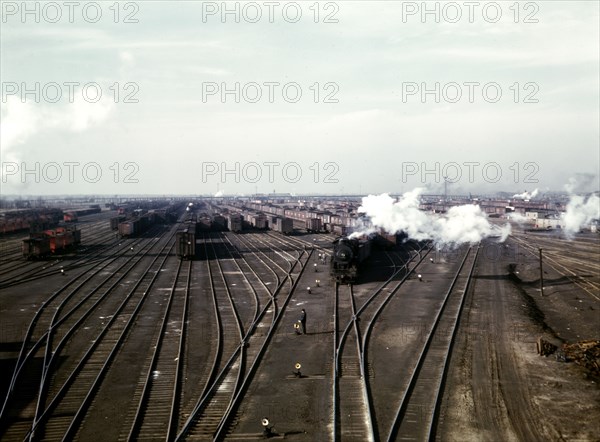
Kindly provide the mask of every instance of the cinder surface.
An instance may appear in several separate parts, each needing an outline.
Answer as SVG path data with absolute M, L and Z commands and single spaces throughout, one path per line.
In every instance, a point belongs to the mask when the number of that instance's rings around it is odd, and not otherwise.
M 573 265 L 600 260 L 598 237 L 588 236 L 573 243 L 546 237 L 518 234 L 505 245 L 484 242 L 475 272 L 475 279 L 467 296 L 445 387 L 437 436 L 441 440 L 463 441 L 468 440 L 600 440 L 600 392 L 597 379 L 591 377 L 579 366 L 536 355 L 535 341 L 540 337 L 556 344 L 600 338 L 600 300 L 593 265 L 574 277 L 558 264 Z M 330 440 L 332 433 L 333 411 L 332 393 L 334 288 L 326 265 L 319 262 L 314 252 L 250 384 L 227 435 L 232 441 L 262 438 L 261 418 L 268 417 L 277 436 L 302 441 Z M 368 370 L 374 408 L 374 420 L 379 438 L 385 438 L 401 394 L 443 296 L 460 263 L 460 255 L 431 252 L 434 262 L 425 259 L 419 269 L 424 281 L 411 276 L 389 302 L 375 324 L 368 345 Z M 118 354 L 93 403 L 90 415 L 79 434 L 80 440 L 115 440 L 124 436 L 136 402 L 135 392 L 144 374 L 173 269 L 175 257 L 157 281 L 155 291 L 132 330 L 128 347 Z M 206 261 L 195 261 L 191 296 L 182 406 L 192 404 L 203 387 L 214 353 L 215 332 Z M 67 277 L 57 274 L 0 290 L 2 373 L 10 373 L 22 339 L 35 311 L 65 280 L 93 270 L 96 263 L 70 271 Z M 381 251 L 374 254 L 354 290 L 357 308 L 392 274 L 391 260 Z M 256 307 L 241 273 L 222 249 L 223 268 L 246 329 Z M 247 263 L 239 261 L 246 274 L 250 265 L 269 288 L 276 284 L 274 273 L 255 256 L 243 250 Z M 539 290 L 539 265 L 535 254 L 520 241 L 546 248 L 555 265 L 544 266 L 544 297 Z M 35 404 L 36 379 L 31 379 L 32 391 L 20 397 L 14 414 L 27 414 Z M 240 250 L 244 236 L 274 256 L 264 233 L 239 236 L 228 235 Z M 293 327 L 303 307 L 307 314 L 307 335 L 297 335 Z M 65 349 L 63 367 L 71 367 L 81 350 L 74 344 Z M 303 247 L 292 238 L 282 237 L 278 244 L 297 256 Z M 325 235 L 304 235 L 301 239 L 326 246 Z M 266 305 L 266 290 L 258 289 L 259 307 Z M 106 221 L 105 242 L 115 241 Z M 9 376 L 3 376 L 0 392 L 6 391 Z M 128 287 L 135 281 L 135 271 L 123 284 Z M 296 362 L 301 364 L 301 376 L 294 375 Z M 50 268 L 51 262 L 26 264 Z M 2 440 L 20 440 L 8 432 Z M 258 286 L 256 276 L 247 274 L 249 281 Z M 397 251 L 390 254 L 397 259 L 404 255 Z M 280 256 L 275 259 L 284 267 L 285 259 Z

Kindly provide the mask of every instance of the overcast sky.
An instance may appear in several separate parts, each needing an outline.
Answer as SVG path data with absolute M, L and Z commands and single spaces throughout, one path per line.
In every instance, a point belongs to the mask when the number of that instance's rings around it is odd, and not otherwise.
M 2 194 L 166 194 L 177 193 L 194 194 L 274 192 L 358 194 L 407 191 L 420 185 L 430 192 L 443 192 L 445 175 L 450 193 L 507 191 L 562 190 L 572 176 L 586 182 L 581 190 L 597 190 L 599 161 L 599 1 L 548 1 L 526 2 L 481 2 L 471 8 L 463 2 L 427 2 L 432 12 L 423 16 L 421 2 L 226 2 L 231 13 L 222 16 L 223 2 L 143 2 L 119 2 L 83 2 L 72 10 L 63 3 L 26 3 L 31 11 L 23 16 L 22 2 L 2 2 L 1 44 L 2 108 Z M 94 103 L 98 90 L 103 96 Z

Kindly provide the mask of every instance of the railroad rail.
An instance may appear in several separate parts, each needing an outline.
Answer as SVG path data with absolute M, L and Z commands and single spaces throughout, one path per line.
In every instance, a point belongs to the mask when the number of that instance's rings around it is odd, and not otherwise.
M 144 278 L 140 278 L 138 282 L 117 310 L 110 310 L 118 298 L 108 296 L 144 257 L 148 256 L 153 247 L 157 244 L 154 240 L 148 240 L 134 252 L 128 247 L 88 274 L 71 279 L 45 301 L 36 312 L 27 331 L 20 351 L 0 417 L 5 422 L 9 420 L 7 407 L 12 401 L 16 391 L 20 392 L 19 396 L 29 397 L 32 391 L 23 395 L 23 388 L 31 390 L 31 378 L 39 379 L 39 388 L 37 392 L 37 403 L 31 419 L 23 419 L 8 428 L 8 432 L 24 431 L 29 424 L 28 438 L 37 437 L 35 430 L 42 430 L 51 414 L 51 408 L 60 403 L 60 396 L 67 393 L 68 385 L 75 380 L 76 374 L 87 357 L 91 356 L 91 351 L 98 343 L 118 313 Z M 94 341 L 77 367 L 73 368 L 73 363 L 62 364 L 59 372 L 56 372 L 57 362 L 64 348 L 69 344 L 75 332 L 85 337 L 89 335 L 85 323 L 94 320 L 89 316 L 96 311 L 103 311 L 108 323 L 100 334 Z M 43 354 L 43 364 L 38 368 L 34 362 L 34 357 Z M 153 259 L 152 264 L 159 258 L 160 252 Z M 73 371 L 67 376 L 70 364 Z M 161 249 L 167 246 L 168 240 Z M 113 299 L 112 303 L 106 301 Z
M 542 240 L 538 244 L 533 245 L 523 239 L 516 236 L 511 236 L 515 241 L 536 258 L 538 258 L 540 245 L 544 250 L 543 260 L 559 274 L 567 276 L 570 280 L 584 291 L 595 300 L 600 301 L 600 296 L 597 295 L 600 293 L 600 283 L 580 278 L 581 273 L 580 269 L 585 268 L 597 275 L 600 270 L 600 266 L 598 262 L 590 259 L 584 260 L 584 257 L 579 257 L 571 255 L 567 256 L 549 247 L 556 247 L 556 245 Z
M 333 407 L 332 440 L 377 440 L 377 431 L 369 383 L 369 370 L 367 354 L 370 332 L 381 311 L 404 282 L 414 270 L 424 260 L 431 248 L 422 254 L 422 249 L 418 249 L 414 255 L 399 265 L 387 253 L 392 265 L 391 275 L 357 308 L 355 295 L 350 284 L 347 299 L 343 302 L 339 292 L 340 285 L 336 283 L 334 301 L 334 342 L 332 381 L 332 397 Z M 418 262 L 409 270 L 409 264 L 418 256 Z M 355 342 L 350 347 L 347 342 Z M 400 277 L 401 272 L 405 273 Z
M 427 335 L 425 343 L 417 359 L 408 383 L 403 393 L 394 419 L 385 440 L 392 441 L 400 438 L 404 440 L 435 440 L 437 423 L 448 365 L 465 298 L 468 291 L 477 259 L 479 246 L 469 248 L 444 297 L 443 302 L 435 317 L 432 325 Z M 456 287 L 460 280 L 464 285 Z M 471 264 L 465 266 L 469 259 Z
M 257 257 L 261 254 L 279 268 L 286 273 L 286 277 L 280 280 L 277 287 L 270 295 L 270 301 L 263 306 L 242 335 L 241 319 L 237 313 L 231 317 L 239 324 L 239 335 L 233 340 L 229 339 L 229 349 L 223 351 L 224 325 L 220 322 L 218 344 L 220 349 L 215 356 L 207 386 L 175 439 L 180 440 L 187 438 L 213 438 L 217 440 L 223 439 L 245 393 L 278 323 L 279 319 L 287 304 L 304 268 L 302 257 L 307 253 L 303 251 L 297 257 L 293 257 L 293 262 L 289 261 L 289 270 L 284 269 L 249 241 L 244 240 L 247 246 L 255 249 L 253 256 Z M 288 280 L 291 285 L 289 292 L 280 306 L 277 306 L 277 297 Z M 224 283 L 223 287 L 228 287 L 222 268 L 217 260 L 217 267 Z M 293 272 L 297 265 L 302 266 L 296 277 Z M 271 316 L 270 322 L 266 317 L 270 310 Z M 260 334 L 256 333 L 257 328 L 264 331 Z M 211 268 L 211 281 L 215 281 Z M 232 296 L 231 307 L 235 312 Z M 285 252 L 281 251 L 279 256 L 283 256 Z M 250 266 L 246 258 L 242 259 Z M 221 311 L 214 311 L 217 316 Z M 217 258 L 214 248 L 213 256 Z M 264 288 L 269 292 L 265 283 Z

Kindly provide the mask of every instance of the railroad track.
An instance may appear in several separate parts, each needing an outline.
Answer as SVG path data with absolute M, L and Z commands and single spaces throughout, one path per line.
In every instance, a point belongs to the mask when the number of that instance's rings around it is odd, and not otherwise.
M 335 388 L 334 406 L 336 433 L 335 439 L 347 441 L 373 441 L 374 437 L 371 407 L 367 392 L 366 378 L 369 374 L 364 372 L 364 354 L 356 314 L 355 296 L 351 285 L 349 285 L 346 296 L 341 296 L 339 292 L 339 285 L 336 284 L 335 290 L 337 326 L 342 325 L 346 322 L 351 326 L 345 330 L 336 330 L 336 337 L 341 333 L 334 352 L 334 382 Z
M 236 337 L 229 340 L 231 348 L 224 352 L 225 325 L 220 319 L 218 345 L 221 349 L 215 358 L 209 379 L 214 381 L 210 382 L 175 440 L 222 440 L 228 433 L 229 427 L 236 417 L 236 412 L 272 336 L 279 320 L 290 298 L 301 273 L 304 269 L 309 256 L 303 250 L 290 266 L 287 271 L 260 250 L 261 242 L 237 238 L 237 241 L 244 242 L 253 252 L 255 257 L 263 256 L 265 267 L 267 260 L 280 269 L 286 272 L 286 277 L 280 280 L 274 291 L 268 291 L 266 283 L 264 287 L 271 299 L 262 307 L 252 323 L 242 334 L 241 329 L 241 319 L 230 312 L 228 323 L 232 324 L 234 315 L 239 334 L 231 333 Z M 278 306 L 277 298 L 288 280 L 292 285 L 284 300 Z M 294 279 L 294 269 L 299 265 L 302 267 Z M 212 276 L 215 272 L 211 271 L 211 281 L 220 280 Z M 247 258 L 243 258 L 247 265 L 252 267 Z M 231 301 L 231 312 L 236 312 Z M 219 267 L 223 281 L 226 278 Z M 303 255 L 307 255 L 306 260 L 302 262 Z M 214 305 L 219 306 L 218 297 Z M 279 249 L 280 256 L 285 254 Z M 228 287 L 225 280 L 224 287 Z M 220 309 L 216 314 L 222 313 Z
M 243 373 L 244 363 L 242 350 L 243 342 L 242 321 L 234 304 L 220 264 L 212 238 L 208 237 L 211 251 L 206 251 L 208 270 L 218 332 L 217 343 L 217 349 L 211 372 L 206 382 L 207 387 L 200 400 L 192 412 L 194 418 L 183 426 L 189 439 L 210 439 L 216 432 L 222 417 L 226 412 L 234 396 Z
M 185 353 L 185 346 L 191 278 L 193 265 L 192 260 L 186 263 L 179 261 L 163 317 L 161 323 L 161 327 L 154 348 L 152 359 L 142 384 L 141 392 L 133 398 L 138 403 L 127 440 L 142 440 L 151 439 L 159 435 L 165 435 L 165 440 L 172 440 L 177 430 L 183 379 L 182 375 Z
M 174 242 L 169 241 L 163 247 L 162 252 L 166 249 L 167 253 L 157 253 L 142 275 L 133 286 L 103 327 L 77 365 L 71 372 L 66 380 L 54 393 L 53 398 L 42 413 L 36 418 L 31 433 L 42 430 L 47 438 L 51 432 L 50 438 L 62 438 L 62 440 L 72 440 L 76 435 L 96 394 L 108 372 L 114 358 L 123 345 L 131 328 L 137 319 L 139 313 L 147 300 L 151 289 L 170 252 L 174 247 Z
M 543 256 L 544 263 L 550 266 L 558 273 L 566 276 L 575 284 L 583 290 L 590 296 L 596 300 L 600 301 L 598 294 L 600 291 L 600 284 L 591 280 L 581 278 L 581 260 L 564 255 L 564 252 L 560 252 L 550 249 L 545 249 Z M 539 258 L 539 249 L 538 245 L 532 245 L 527 241 L 518 237 L 513 236 L 513 239 L 536 258 Z M 583 267 L 588 269 L 596 275 L 600 269 L 596 262 L 590 261 L 588 262 L 583 262 Z
M 18 383 L 27 387 L 28 392 L 34 385 L 25 379 L 40 379 L 47 370 L 50 363 L 49 355 L 58 352 L 62 346 L 52 347 L 53 342 L 61 341 L 57 333 L 59 326 L 68 331 L 76 320 L 82 320 L 91 313 L 91 309 L 81 308 L 85 303 L 92 304 L 98 301 L 99 291 L 109 280 L 104 274 L 122 272 L 122 276 L 113 284 L 113 288 L 126 274 L 125 269 L 127 265 L 134 261 L 137 255 L 144 253 L 144 247 L 138 248 L 138 252 L 132 256 L 125 256 L 131 250 L 127 247 L 121 252 L 90 273 L 71 279 L 59 289 L 49 296 L 41 305 L 35 314 L 26 332 L 4 403 L 0 418 L 5 418 L 6 407 L 14 393 L 19 387 Z M 43 353 L 44 361 L 41 367 L 33 370 L 29 366 L 36 356 Z M 99 279 L 100 283 L 86 292 L 85 288 Z M 122 264 L 117 263 L 122 258 L 126 260 Z M 70 320 L 71 326 L 66 325 Z M 117 267 L 110 267 L 114 263 Z M 18 380 L 24 378 L 23 382 Z
M 466 294 L 469 288 L 476 262 L 479 248 L 476 246 L 469 249 L 453 279 L 448 290 L 428 332 L 422 349 L 416 360 L 407 385 L 403 392 L 393 421 L 387 433 L 380 435 L 388 441 L 397 440 L 435 440 L 440 408 L 449 361 L 461 314 Z
M 87 361 L 87 367 L 98 368 L 98 358 L 106 357 L 105 349 L 99 352 L 97 348 L 102 341 L 105 348 L 108 343 L 116 344 L 114 336 L 121 331 L 124 321 L 133 319 L 134 315 L 125 313 L 133 307 L 125 305 L 131 300 L 136 289 L 145 282 L 149 282 L 148 273 L 161 254 L 159 251 L 153 259 L 148 255 L 156 243 L 152 241 L 146 241 L 147 251 L 142 247 L 133 256 L 125 257 L 130 248 L 97 269 L 81 281 L 76 278 L 70 281 L 46 300 L 34 317 L 27 332 L 18 358 L 10 388 L 2 412 L 2 419 L 8 419 L 7 407 L 18 388 L 17 382 L 22 378 L 21 384 L 32 385 L 31 378 L 39 379 L 39 388 L 36 409 L 32 417 L 18 420 L 8 430 L 7 435 L 18 433 L 29 426 L 28 437 L 37 438 L 47 429 L 53 434 L 66 429 L 64 423 L 56 423 L 61 420 L 66 420 L 74 414 L 72 396 L 80 398 L 84 395 L 81 384 L 91 380 L 89 373 L 84 370 Z M 138 263 L 147 255 L 153 261 L 139 280 L 124 299 L 118 296 L 108 297 Z M 92 344 L 81 358 L 69 358 L 70 363 L 63 363 L 57 372 L 57 361 L 66 346 L 72 345 L 70 339 L 75 333 L 91 340 Z M 103 311 L 99 307 L 105 305 L 107 299 L 112 300 L 113 310 L 105 308 L 102 318 L 104 327 L 99 335 L 89 337 L 89 333 L 95 333 L 99 324 L 94 324 L 95 318 L 88 317 L 95 311 Z M 35 355 L 43 355 L 43 365 L 39 368 L 31 368 Z M 122 257 L 127 258 L 117 269 L 108 270 L 111 262 L 116 262 Z M 100 278 L 100 283 L 87 291 L 83 289 L 91 280 Z M 71 401 L 70 411 L 63 411 L 64 405 Z M 174 234 L 161 246 L 165 250 Z M 65 413 L 62 418 L 52 419 L 58 413 Z M 110 284 L 110 286 L 100 294 L 100 288 Z M 77 284 L 74 289 L 68 292 L 68 287 Z M 67 401 L 62 401 L 62 396 L 67 396 Z M 77 367 L 72 366 L 78 361 Z M 114 302 L 120 302 L 117 307 Z M 123 315 L 116 320 L 119 314 Z M 153 277 L 159 272 L 155 271 Z
M 369 378 L 368 352 L 369 338 L 373 325 L 382 310 L 405 280 L 427 255 L 429 249 L 423 254 L 419 248 L 414 254 L 398 265 L 388 253 L 392 269 L 391 276 L 360 304 L 353 290 L 353 286 L 349 285 L 345 295 L 340 293 L 340 285 L 336 283 L 334 301 L 334 337 L 332 393 L 333 411 L 332 440 L 355 441 L 378 440 L 374 409 L 371 397 Z M 418 261 L 410 270 L 409 265 L 418 255 Z
M 6 269 L 0 269 L 0 275 L 12 275 L 0 280 L 0 289 L 9 287 L 39 279 L 56 274 L 57 270 L 70 271 L 103 261 L 106 257 L 104 254 L 115 248 L 119 247 L 119 241 L 109 241 L 109 244 L 105 244 L 99 247 L 92 247 L 83 245 L 79 247 L 77 256 L 62 255 L 56 256 L 54 261 L 50 262 L 46 261 L 33 262 L 24 260 L 20 253 L 16 260 L 15 265 Z M 104 240 L 109 240 L 113 238 L 113 233 L 99 233 L 92 237 Z M 86 243 L 92 239 L 83 237 Z M 14 273 L 15 268 L 22 271 Z M 75 258 L 71 260 L 67 258 Z

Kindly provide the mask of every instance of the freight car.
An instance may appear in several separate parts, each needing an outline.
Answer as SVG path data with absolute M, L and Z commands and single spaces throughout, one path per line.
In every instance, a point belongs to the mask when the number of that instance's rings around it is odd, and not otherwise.
M 0 213 L 0 234 L 7 234 L 24 230 L 31 229 L 33 224 L 34 230 L 42 226 L 42 228 L 50 228 L 56 226 L 63 218 L 63 211 L 59 209 L 42 208 L 42 209 L 9 210 Z
M 245 219 L 247 219 L 249 225 L 253 228 L 261 230 L 265 230 L 268 227 L 267 218 L 264 214 L 260 214 L 248 213 L 244 215 Z
M 306 230 L 309 232 L 313 232 L 318 233 L 322 231 L 322 220 L 319 218 L 308 218 L 310 219 L 306 219 Z
M 101 209 L 99 205 L 93 205 L 86 208 L 82 208 L 68 209 L 64 212 L 63 219 L 66 222 L 77 222 L 79 217 L 92 214 L 101 213 Z
M 63 216 L 63 221 L 66 222 L 76 222 L 78 221 L 78 217 L 77 212 L 73 211 L 69 211 L 71 212 L 65 212 Z
M 122 215 L 120 216 L 114 217 L 110 219 L 110 224 L 111 230 L 118 230 L 119 228 L 119 224 L 125 221 L 126 220 L 126 216 Z
M 241 215 L 239 214 L 232 214 L 228 216 L 228 227 L 231 232 L 241 232 L 242 230 L 242 222 L 243 220 Z
M 50 254 L 50 243 L 48 238 L 36 237 L 38 238 L 31 238 L 23 240 L 22 245 L 22 249 L 23 257 L 29 260 L 42 258 Z
M 226 218 L 221 215 L 216 214 L 212 218 L 211 229 L 217 231 L 222 231 L 226 229 L 226 226 L 227 222 Z
M 29 239 L 23 240 L 22 247 L 23 256 L 27 259 L 38 259 L 52 254 L 56 254 L 74 247 L 81 243 L 81 231 L 74 227 L 58 227 L 55 229 L 51 229 L 36 233 L 32 233 Z
M 350 239 L 346 237 L 336 239 L 333 243 L 333 253 L 331 261 L 330 273 L 333 279 L 339 283 L 353 283 L 357 280 L 359 268 L 362 262 L 370 256 L 371 250 L 371 241 L 361 241 L 357 239 Z
M 276 217 L 273 221 L 273 230 L 274 230 L 283 234 L 291 234 L 293 231 L 293 220 L 290 218 L 282 218 Z
M 155 224 L 156 218 L 153 213 L 148 213 L 136 218 L 124 221 L 118 224 L 118 232 L 121 237 L 132 237 L 137 236 L 143 233 L 148 230 L 151 226 Z
M 176 233 L 176 250 L 177 256 L 181 259 L 194 259 L 196 255 L 196 251 L 195 247 L 196 243 L 196 234 L 195 236 L 196 225 L 195 223 L 191 223 L 186 226 L 186 228 L 177 232 Z

